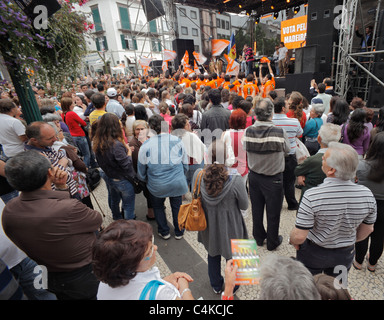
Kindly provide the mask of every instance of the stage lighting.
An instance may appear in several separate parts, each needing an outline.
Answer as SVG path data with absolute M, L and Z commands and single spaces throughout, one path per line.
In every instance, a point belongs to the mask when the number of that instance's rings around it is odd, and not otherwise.
M 255 22 L 255 24 L 258 24 L 260 21 L 260 17 L 256 17 Z
M 279 12 L 275 12 L 273 16 L 273 19 L 276 20 L 279 16 Z
M 294 8 L 294 13 L 295 15 L 300 11 L 300 7 L 298 6 Z

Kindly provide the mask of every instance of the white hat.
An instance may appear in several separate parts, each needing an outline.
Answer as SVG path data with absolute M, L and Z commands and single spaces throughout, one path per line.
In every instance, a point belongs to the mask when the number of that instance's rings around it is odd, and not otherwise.
M 116 89 L 112 88 L 109 88 L 107 91 L 107 96 L 110 97 L 114 97 L 118 94 L 117 93 Z

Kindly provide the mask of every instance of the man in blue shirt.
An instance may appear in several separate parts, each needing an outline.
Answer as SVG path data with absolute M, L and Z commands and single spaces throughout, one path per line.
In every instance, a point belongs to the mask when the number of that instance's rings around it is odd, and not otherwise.
M 151 200 L 153 207 L 158 228 L 159 236 L 166 240 L 170 238 L 169 228 L 166 217 L 164 206 L 165 198 L 169 197 L 175 231 L 175 237 L 178 241 L 183 235 L 183 230 L 180 230 L 178 224 L 178 214 L 180 206 L 182 203 L 182 196 L 188 192 L 188 186 L 185 174 L 188 170 L 188 157 L 183 143 L 178 137 L 168 134 L 169 126 L 160 115 L 155 114 L 148 121 L 150 128 L 155 135 L 143 143 L 139 150 L 137 170 L 139 179 L 147 183 L 147 187 L 151 195 Z

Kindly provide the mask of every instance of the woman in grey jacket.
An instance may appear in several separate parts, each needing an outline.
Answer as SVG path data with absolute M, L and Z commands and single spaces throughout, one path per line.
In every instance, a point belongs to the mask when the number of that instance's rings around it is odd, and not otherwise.
M 204 245 L 208 253 L 208 272 L 211 285 L 215 293 L 221 293 L 223 288 L 224 280 L 221 274 L 221 256 L 228 260 L 232 258 L 231 245 L 231 239 L 248 239 L 248 235 L 245 222 L 240 210 L 246 210 L 248 207 L 248 194 L 244 183 L 240 175 L 230 175 L 227 167 L 224 165 L 226 157 L 226 151 L 225 144 L 219 140 L 215 140 L 210 146 L 208 150 L 208 162 L 213 164 L 206 166 L 201 185 L 202 204 L 207 220 L 207 227 L 204 231 L 198 232 L 198 241 Z M 197 175 L 201 169 L 195 172 L 192 185 L 194 185 Z M 235 287 L 234 292 L 239 288 Z

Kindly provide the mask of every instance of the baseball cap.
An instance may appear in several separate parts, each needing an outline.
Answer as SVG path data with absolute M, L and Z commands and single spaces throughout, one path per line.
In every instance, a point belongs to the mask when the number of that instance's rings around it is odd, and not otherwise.
M 109 88 L 107 91 L 107 96 L 110 97 L 114 97 L 118 94 L 117 93 L 116 89 L 112 88 Z
M 311 102 L 313 103 L 311 104 L 323 104 L 323 100 L 319 98 L 315 98 L 317 97 L 313 98 Z

